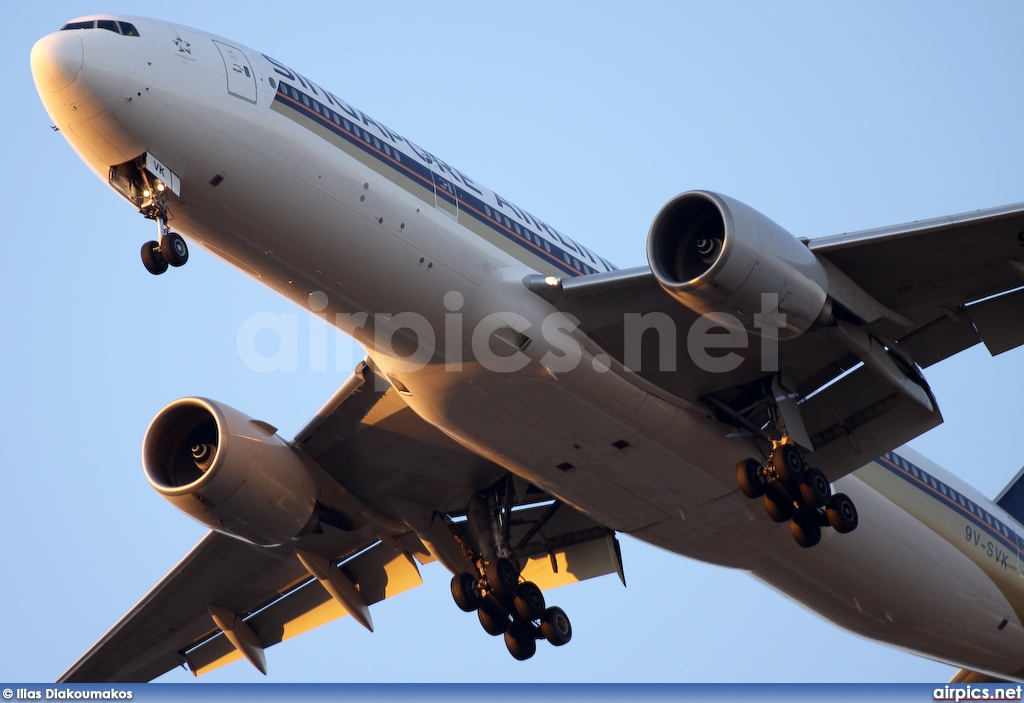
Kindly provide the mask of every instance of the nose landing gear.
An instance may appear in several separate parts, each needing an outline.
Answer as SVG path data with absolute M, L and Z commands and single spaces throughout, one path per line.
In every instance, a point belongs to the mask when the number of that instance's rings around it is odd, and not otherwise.
M 179 267 L 188 261 L 188 248 L 184 240 L 178 233 L 168 232 L 161 237 L 160 242 L 153 240 L 147 242 L 142 246 L 141 257 L 146 270 L 155 275 L 159 275 L 165 272 L 169 266 Z
M 821 529 L 830 526 L 839 533 L 849 533 L 857 527 L 858 515 L 852 500 L 844 494 L 832 494 L 830 485 L 824 473 L 807 465 L 799 449 L 790 442 L 775 443 L 767 462 L 761 462 L 753 458 L 740 461 L 736 468 L 736 480 L 742 493 L 750 499 L 761 498 L 766 512 L 776 522 L 789 521 L 790 531 L 795 541 L 804 548 L 813 547 L 821 541 Z
M 169 266 L 180 267 L 188 261 L 188 247 L 181 235 L 171 231 L 169 225 L 170 216 L 166 201 L 166 191 L 159 188 L 156 192 L 148 190 L 148 180 L 146 193 L 151 195 L 139 210 L 145 217 L 156 221 L 158 230 L 158 240 L 147 241 L 142 247 L 141 257 L 146 270 L 153 275 L 163 274 Z

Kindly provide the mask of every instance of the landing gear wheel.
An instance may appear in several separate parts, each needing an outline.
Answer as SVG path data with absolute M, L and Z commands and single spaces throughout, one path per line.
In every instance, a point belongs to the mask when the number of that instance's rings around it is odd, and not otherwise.
M 778 501 L 766 493 L 762 498 L 763 507 L 770 518 L 776 522 L 780 523 L 790 519 L 793 515 L 795 511 L 791 503 L 783 501 Z
M 813 516 L 804 516 L 799 514 L 789 520 L 790 531 L 795 541 L 803 548 L 809 548 L 818 544 L 821 539 L 821 529 L 813 520 Z
M 761 464 L 757 459 L 750 458 L 741 461 L 737 464 L 735 472 L 737 482 L 742 493 L 749 498 L 754 499 L 762 496 L 766 492 L 761 470 Z
M 509 559 L 499 558 L 485 565 L 485 574 L 491 589 L 498 598 L 506 603 L 511 604 L 516 595 L 519 573 L 514 564 Z
M 485 600 L 481 604 L 477 610 L 480 623 L 484 630 L 490 635 L 495 636 L 503 634 L 509 629 L 510 623 L 509 616 L 503 612 L 498 608 Z
M 545 600 L 541 589 L 535 584 L 531 582 L 526 582 L 519 585 L 513 603 L 516 614 L 524 621 L 533 621 L 542 617 L 545 611 Z
M 550 643 L 555 646 L 561 646 L 569 642 L 572 636 L 572 630 L 570 622 L 568 618 L 562 609 L 557 607 L 552 607 L 545 610 L 541 618 L 541 632 L 544 638 Z
M 536 638 L 533 625 L 518 619 L 513 621 L 509 628 L 504 634 L 505 643 L 509 651 L 516 660 L 523 661 L 529 659 L 536 653 Z
M 819 470 L 811 467 L 807 471 L 799 487 L 800 495 L 807 507 L 812 508 L 818 508 L 827 505 L 831 496 L 831 488 L 828 480 L 824 473 Z
M 451 583 L 451 591 L 454 599 L 459 608 L 465 612 L 472 612 L 478 609 L 483 601 L 483 597 L 480 591 L 478 583 L 478 577 L 467 572 L 463 572 L 454 576 Z
M 159 245 L 160 251 L 167 263 L 172 266 L 177 267 L 184 265 L 188 259 L 188 250 L 187 245 L 184 240 L 179 234 L 173 232 L 169 232 L 161 238 Z
M 795 485 L 800 483 L 806 470 L 806 465 L 797 447 L 791 444 L 784 444 L 777 447 L 772 453 L 772 463 L 780 479 L 784 483 Z
M 141 257 L 146 270 L 153 275 L 159 275 L 164 273 L 168 267 L 168 263 L 160 252 L 158 243 L 155 241 L 149 241 L 142 246 L 141 253 Z
M 831 526 L 839 533 L 847 533 L 853 531 L 857 527 L 859 520 L 857 511 L 851 499 L 846 495 L 842 493 L 838 493 L 831 498 L 826 509 L 826 515 Z

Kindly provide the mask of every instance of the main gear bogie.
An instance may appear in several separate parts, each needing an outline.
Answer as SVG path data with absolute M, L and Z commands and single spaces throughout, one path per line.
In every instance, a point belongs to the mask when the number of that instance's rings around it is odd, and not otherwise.
M 767 460 L 763 462 L 753 458 L 742 460 L 736 466 L 735 477 L 741 492 L 750 499 L 760 498 L 764 509 L 769 518 L 778 523 L 789 522 L 790 531 L 795 541 L 804 548 L 813 547 L 821 541 L 821 529 L 830 526 L 840 534 L 852 531 L 858 524 L 857 511 L 851 499 L 844 494 L 833 494 L 828 478 L 821 470 L 809 466 L 798 447 L 791 441 L 775 442 Z

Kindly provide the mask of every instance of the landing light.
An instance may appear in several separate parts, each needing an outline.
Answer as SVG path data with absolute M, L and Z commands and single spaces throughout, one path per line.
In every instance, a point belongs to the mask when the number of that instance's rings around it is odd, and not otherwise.
M 552 276 L 548 276 L 544 278 L 544 283 L 550 286 L 557 286 L 559 283 L 559 278 Z
M 162 193 L 165 189 L 165 187 L 163 183 L 158 182 L 156 186 L 157 191 Z
M 143 191 L 143 195 L 146 199 L 147 198 L 151 197 L 152 194 L 150 190 L 147 189 Z

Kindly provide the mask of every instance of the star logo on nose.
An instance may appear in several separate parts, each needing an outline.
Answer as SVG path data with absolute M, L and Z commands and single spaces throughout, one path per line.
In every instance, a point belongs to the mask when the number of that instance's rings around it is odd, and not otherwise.
M 190 43 L 184 40 L 179 36 L 177 36 L 174 41 L 174 43 L 178 48 L 179 53 L 185 53 L 191 55 Z

